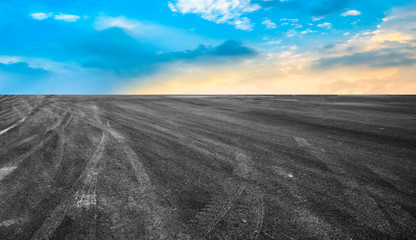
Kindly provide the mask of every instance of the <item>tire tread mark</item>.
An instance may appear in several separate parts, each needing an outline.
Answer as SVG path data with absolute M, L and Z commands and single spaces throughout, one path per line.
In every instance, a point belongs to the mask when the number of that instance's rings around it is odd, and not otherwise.
M 224 223 L 228 230 L 226 231 L 220 231 L 219 235 L 220 234 L 224 235 L 223 238 L 228 239 L 249 239 L 253 240 L 258 238 L 263 224 L 264 214 L 264 207 L 263 196 L 259 190 L 254 186 L 248 186 L 245 190 L 238 200 L 237 200 L 229 214 L 223 219 L 223 223 Z
M 141 199 L 140 202 L 142 202 L 139 207 L 148 213 L 151 218 L 151 226 L 149 230 L 149 234 L 152 238 L 159 239 L 163 239 L 167 238 L 164 230 L 165 226 L 163 221 L 164 219 L 164 208 L 159 205 L 158 206 L 156 193 L 154 192 L 152 184 L 150 179 L 144 168 L 143 164 L 140 162 L 139 158 L 132 148 L 129 145 L 124 137 L 115 130 L 111 128 L 109 123 L 107 121 L 106 131 L 110 133 L 116 140 L 120 144 L 123 146 L 123 149 L 128 158 L 128 162 L 131 166 L 134 173 L 135 177 L 139 183 L 139 187 L 138 192 Z
M 235 193 L 230 197 L 226 199 L 222 199 L 221 197 L 217 197 L 212 200 L 196 217 L 197 225 L 198 223 L 198 228 L 201 228 L 202 236 L 203 237 L 207 236 L 210 232 L 214 230 L 217 224 L 227 215 L 234 205 L 236 201 L 240 198 L 242 194 L 246 187 L 239 187 Z
M 31 240 L 49 239 L 60 225 L 65 217 L 71 213 L 77 203 L 77 199 L 78 191 L 75 192 L 75 188 L 66 193 L 63 198 L 64 200 L 59 203 L 57 207 L 53 210 L 42 224 L 40 228 L 36 231 Z M 98 162 L 102 156 L 104 151 L 105 145 L 107 141 L 108 136 L 106 131 L 103 131 L 99 145 L 84 170 L 80 175 L 77 181 L 77 184 L 81 184 L 81 188 L 89 188 L 89 186 L 85 186 L 93 182 L 95 173 L 93 168 L 95 168 Z M 95 222 L 93 227 L 88 229 L 88 235 L 89 239 L 95 239 Z M 93 204 L 90 201 L 89 204 Z

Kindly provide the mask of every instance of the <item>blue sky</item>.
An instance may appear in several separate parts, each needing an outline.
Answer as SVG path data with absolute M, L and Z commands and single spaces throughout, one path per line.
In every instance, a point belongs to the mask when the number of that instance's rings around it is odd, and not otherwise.
M 180 93 L 400 93 L 416 93 L 416 84 L 414 68 L 416 61 L 416 1 L 407 0 L 362 1 L 354 0 L 194 0 L 147 1 L 141 0 L 81 0 L 65 1 L 47 0 L 29 1 L 0 0 L 0 94 L 25 93 L 34 94 L 55 93 L 59 94 Z

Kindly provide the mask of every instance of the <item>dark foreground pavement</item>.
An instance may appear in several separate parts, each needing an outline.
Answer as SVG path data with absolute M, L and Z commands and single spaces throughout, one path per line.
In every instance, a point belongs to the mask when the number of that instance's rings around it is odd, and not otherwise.
M 1 96 L 0 101 L 0 239 L 411 239 L 416 237 L 416 96 L 102 96 Z

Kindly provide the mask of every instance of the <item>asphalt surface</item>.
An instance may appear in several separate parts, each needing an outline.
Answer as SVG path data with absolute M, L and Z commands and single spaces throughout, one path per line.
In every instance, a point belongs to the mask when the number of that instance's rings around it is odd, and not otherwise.
M 0 96 L 0 239 L 416 239 L 416 96 Z

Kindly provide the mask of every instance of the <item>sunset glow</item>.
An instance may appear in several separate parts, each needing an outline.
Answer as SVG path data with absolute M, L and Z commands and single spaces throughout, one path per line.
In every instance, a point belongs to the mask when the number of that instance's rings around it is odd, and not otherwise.
M 107 1 L 100 3 L 89 1 L 72 1 L 64 3 L 44 0 L 31 5 L 29 1 L 0 1 L 0 34 L 5 37 L 0 38 L 0 93 L 151 94 L 272 94 L 301 93 L 328 94 L 416 94 L 416 67 L 416 5 L 415 1 L 334 1 L 326 0 L 314 1 L 290 0 L 286 1 L 260 0 L 205 0 L 197 1 L 183 0 L 161 1 Z

